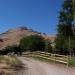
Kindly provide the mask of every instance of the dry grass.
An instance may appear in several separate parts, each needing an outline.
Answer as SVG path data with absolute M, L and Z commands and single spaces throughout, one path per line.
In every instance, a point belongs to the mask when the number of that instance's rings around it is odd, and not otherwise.
M 0 74 L 1 75 L 1 73 L 8 74 L 13 72 L 22 68 L 23 66 L 22 62 L 15 57 L 13 56 L 0 56 Z

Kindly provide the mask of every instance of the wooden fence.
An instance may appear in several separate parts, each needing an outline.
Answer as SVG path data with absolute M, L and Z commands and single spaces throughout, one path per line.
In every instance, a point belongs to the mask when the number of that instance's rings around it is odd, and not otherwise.
M 61 62 L 59 63 L 69 64 L 69 56 L 62 55 L 49 53 L 45 52 L 38 51 L 34 52 L 26 52 L 22 54 L 25 56 L 29 56 L 38 57 L 46 59 L 51 60 L 55 62 Z

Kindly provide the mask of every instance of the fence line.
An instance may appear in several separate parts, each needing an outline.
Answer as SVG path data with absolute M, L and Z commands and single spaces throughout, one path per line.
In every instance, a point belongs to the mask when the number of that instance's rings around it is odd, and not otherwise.
M 28 56 L 39 57 L 43 58 L 54 61 L 54 62 L 58 62 L 66 64 L 69 64 L 69 56 L 56 54 L 49 53 L 47 52 L 36 51 L 34 52 L 27 52 L 23 53 L 23 55 Z

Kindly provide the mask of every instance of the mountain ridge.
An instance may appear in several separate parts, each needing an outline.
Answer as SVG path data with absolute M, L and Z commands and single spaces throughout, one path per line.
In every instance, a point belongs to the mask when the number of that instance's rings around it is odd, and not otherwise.
M 29 29 L 26 27 L 18 27 L 20 28 L 11 29 L 1 34 L 0 35 L 0 49 L 2 49 L 6 47 L 7 46 L 9 46 L 19 44 L 21 38 L 32 35 L 41 35 L 46 39 L 48 39 L 48 36 L 46 34 L 35 31 L 31 29 Z M 54 36 L 53 39 L 51 40 L 54 40 Z M 52 37 L 52 36 L 51 35 L 51 37 Z

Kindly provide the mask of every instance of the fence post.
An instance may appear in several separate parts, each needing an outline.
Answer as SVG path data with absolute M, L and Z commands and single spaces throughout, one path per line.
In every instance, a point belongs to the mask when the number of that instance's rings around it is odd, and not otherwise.
M 55 54 L 53 54 L 54 63 L 56 63 L 56 61 Z

